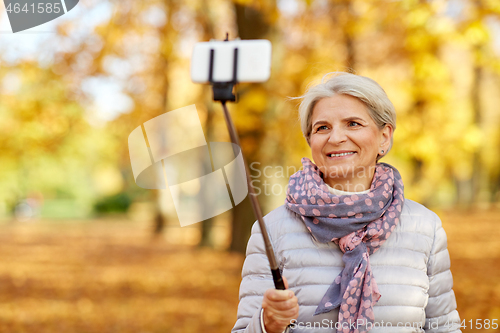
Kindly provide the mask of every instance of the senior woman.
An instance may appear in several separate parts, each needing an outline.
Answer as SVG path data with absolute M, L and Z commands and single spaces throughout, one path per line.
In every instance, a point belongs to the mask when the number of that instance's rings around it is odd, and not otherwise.
M 294 332 L 460 332 L 460 319 L 457 311 L 445 232 L 437 215 L 420 204 L 405 198 L 402 178 L 395 167 L 378 161 L 390 151 L 396 126 L 395 109 L 383 89 L 374 81 L 365 77 L 347 73 L 337 73 L 312 87 L 303 95 L 299 110 L 302 131 L 311 149 L 314 162 L 306 158 L 302 159 L 303 168 L 290 177 L 285 204 L 267 215 L 264 220 L 288 290 L 275 290 L 258 223 L 253 226 L 243 269 L 237 320 L 232 332 L 255 332 L 282 333 L 285 329 Z

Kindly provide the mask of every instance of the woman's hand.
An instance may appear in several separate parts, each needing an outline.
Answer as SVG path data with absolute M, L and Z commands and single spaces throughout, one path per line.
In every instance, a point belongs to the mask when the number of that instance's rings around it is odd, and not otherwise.
M 263 310 L 263 319 L 265 328 L 268 333 L 282 333 L 293 319 L 297 319 L 299 311 L 298 300 L 297 298 L 291 290 L 286 290 L 268 289 L 264 294 L 262 305 Z M 287 278 L 283 277 L 285 287 L 288 288 Z

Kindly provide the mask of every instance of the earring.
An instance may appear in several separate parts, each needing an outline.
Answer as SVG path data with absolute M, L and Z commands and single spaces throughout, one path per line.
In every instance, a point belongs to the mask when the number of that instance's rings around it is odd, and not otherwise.
M 384 154 L 384 150 L 381 150 L 381 154 Z

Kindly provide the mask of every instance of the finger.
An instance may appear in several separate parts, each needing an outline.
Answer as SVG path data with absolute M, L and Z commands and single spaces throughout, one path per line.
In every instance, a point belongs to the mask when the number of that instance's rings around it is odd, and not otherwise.
M 287 300 L 279 301 L 275 301 L 267 299 L 263 299 L 262 305 L 264 308 L 268 308 L 272 309 L 276 311 L 286 311 L 290 309 L 292 309 L 298 306 L 298 301 L 297 297 L 293 296 L 293 297 Z
M 274 320 L 284 320 L 289 321 L 292 319 L 297 318 L 298 314 L 298 306 L 285 310 L 277 310 L 272 308 L 268 308 L 268 307 L 264 308 L 264 313 L 270 318 Z
M 293 291 L 289 290 L 268 289 L 264 294 L 264 299 L 266 299 L 266 298 L 271 301 L 285 301 L 290 299 L 295 296 L 294 295 Z
M 285 327 L 293 322 L 293 320 L 298 318 L 299 310 L 298 306 L 290 311 L 282 312 L 275 312 L 268 309 L 264 309 L 263 313 L 265 326 L 270 328 L 275 327 L 277 331 L 282 331 Z
M 287 280 L 283 275 L 282 278 L 284 283 L 285 289 L 288 289 L 289 286 Z

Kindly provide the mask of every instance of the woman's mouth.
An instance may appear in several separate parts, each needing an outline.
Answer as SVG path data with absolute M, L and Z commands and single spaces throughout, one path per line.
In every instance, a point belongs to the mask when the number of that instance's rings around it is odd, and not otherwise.
M 340 153 L 330 153 L 326 155 L 329 157 L 342 157 L 352 155 L 356 153 L 357 152 L 344 152 Z

